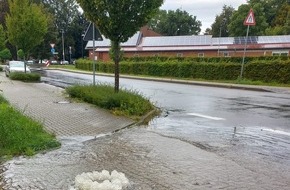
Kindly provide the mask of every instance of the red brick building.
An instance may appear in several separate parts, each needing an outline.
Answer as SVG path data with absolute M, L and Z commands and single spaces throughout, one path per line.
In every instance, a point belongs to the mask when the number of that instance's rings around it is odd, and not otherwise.
M 195 57 L 242 57 L 244 53 L 245 43 L 247 43 L 246 48 L 246 56 L 250 57 L 259 56 L 269 56 L 278 55 L 289 56 L 290 44 L 290 35 L 276 36 L 249 36 L 246 40 L 246 37 L 225 37 L 217 38 L 210 35 L 182 36 L 161 36 L 146 27 L 144 27 L 127 41 L 121 45 L 125 57 L 129 57 L 138 56 L 142 57 L 147 56 L 164 56 Z M 111 60 L 109 57 L 110 41 L 104 37 L 104 40 L 95 42 L 96 49 L 95 49 L 98 60 L 107 61 Z M 93 42 L 89 41 L 86 46 L 89 51 L 89 57 L 93 60 L 93 52 L 92 50 Z

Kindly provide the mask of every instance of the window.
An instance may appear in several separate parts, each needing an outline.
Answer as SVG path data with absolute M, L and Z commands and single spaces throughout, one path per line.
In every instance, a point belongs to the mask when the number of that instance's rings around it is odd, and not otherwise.
M 223 55 L 225 57 L 230 57 L 230 56 L 229 52 L 224 52 Z
M 198 57 L 204 57 L 204 53 L 198 53 Z
M 289 55 L 289 51 L 273 51 L 272 54 L 274 56 L 288 56 Z

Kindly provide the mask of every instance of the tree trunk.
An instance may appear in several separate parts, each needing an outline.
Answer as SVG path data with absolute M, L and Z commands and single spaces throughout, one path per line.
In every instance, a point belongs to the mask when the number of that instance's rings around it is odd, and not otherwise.
M 121 56 L 121 51 L 120 42 L 116 41 L 112 41 L 111 43 L 112 47 L 111 46 L 112 50 L 112 54 L 115 65 L 115 89 L 114 87 L 115 93 L 117 93 L 119 92 L 119 64 Z

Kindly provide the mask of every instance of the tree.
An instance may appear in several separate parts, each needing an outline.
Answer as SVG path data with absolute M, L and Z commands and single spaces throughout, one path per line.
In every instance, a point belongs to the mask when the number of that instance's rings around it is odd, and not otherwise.
M 149 27 L 150 27 L 155 31 L 163 35 L 169 36 L 184 35 L 196 35 L 200 33 L 201 29 L 201 21 L 197 20 L 195 15 L 194 17 L 187 12 L 179 9 L 175 10 L 177 11 L 170 10 L 168 11 L 164 10 L 160 10 L 158 14 L 153 18 L 151 20 L 149 23 Z
M 9 0 L 10 13 L 7 15 L 6 20 L 8 39 L 10 43 L 18 48 L 20 48 L 24 51 L 26 58 L 29 56 L 30 52 L 34 47 L 42 42 L 45 35 L 47 31 L 47 19 L 46 15 L 42 11 L 43 9 L 39 6 L 33 3 L 28 0 Z
M 0 51 L 4 49 L 6 44 L 6 35 L 3 27 L 0 23 Z
M 285 2 L 279 9 L 275 17 L 271 23 L 271 27 L 270 27 L 266 30 L 266 34 L 269 35 L 286 35 L 290 34 L 290 2 Z
M 1 23 L 4 27 L 5 21 L 5 16 L 8 12 L 9 11 L 8 0 L 0 0 L 0 25 Z
M 23 59 L 25 59 L 25 54 L 23 50 L 21 49 L 20 48 L 17 52 L 17 54 L 18 58 Z
M 5 60 L 8 60 L 12 58 L 12 55 L 9 49 L 7 48 L 3 49 L 5 50 L 0 51 L 0 60 L 4 61 L 5 63 Z
M 111 46 L 112 58 L 115 64 L 115 92 L 119 92 L 119 63 L 122 55 L 121 50 L 120 43 L 125 42 L 131 37 L 143 26 L 148 23 L 163 3 L 163 0 L 76 0 L 80 5 L 84 11 L 85 16 L 90 20 L 97 25 L 102 34 L 111 41 Z
M 230 23 L 230 19 L 234 12 L 235 11 L 233 7 L 225 5 L 224 4 L 223 9 L 221 14 L 216 16 L 215 21 L 211 26 L 212 34 L 213 36 L 218 37 L 227 37 L 229 36 L 228 27 L 228 23 Z
M 243 23 L 248 14 L 251 7 L 249 4 L 244 4 L 240 6 L 239 6 L 238 10 L 233 13 L 230 24 L 228 25 L 229 33 L 230 36 L 246 36 L 247 28 L 247 26 L 244 26 Z M 263 35 L 265 34 L 265 30 L 267 29 L 269 25 L 266 21 L 265 12 L 264 14 L 264 9 L 261 3 L 257 3 L 252 7 L 254 14 L 256 22 L 256 25 L 250 27 L 249 34 L 251 36 L 256 36 Z
M 206 31 L 205 29 L 204 35 L 212 35 L 212 32 L 211 28 L 206 28 Z

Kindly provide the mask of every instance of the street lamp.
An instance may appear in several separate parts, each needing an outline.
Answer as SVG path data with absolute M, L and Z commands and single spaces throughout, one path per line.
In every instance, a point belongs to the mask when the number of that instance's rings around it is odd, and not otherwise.
M 72 48 L 73 47 L 69 46 L 69 56 L 70 54 L 69 63 L 71 64 L 72 63 L 71 60 Z
M 63 57 L 63 64 L 65 60 L 65 56 L 64 45 L 64 30 L 63 29 L 61 30 L 62 34 L 62 45 L 63 53 L 62 51 Z
M 218 52 L 218 57 L 220 57 L 220 40 L 222 31 L 222 27 L 225 26 L 226 22 L 226 18 L 223 18 L 223 19 L 220 25 L 219 37 L 219 41 Z
M 81 46 L 82 58 L 84 58 L 84 53 L 83 46 L 83 42 L 84 40 L 83 39 L 85 35 L 86 34 L 82 33 L 81 38 Z

